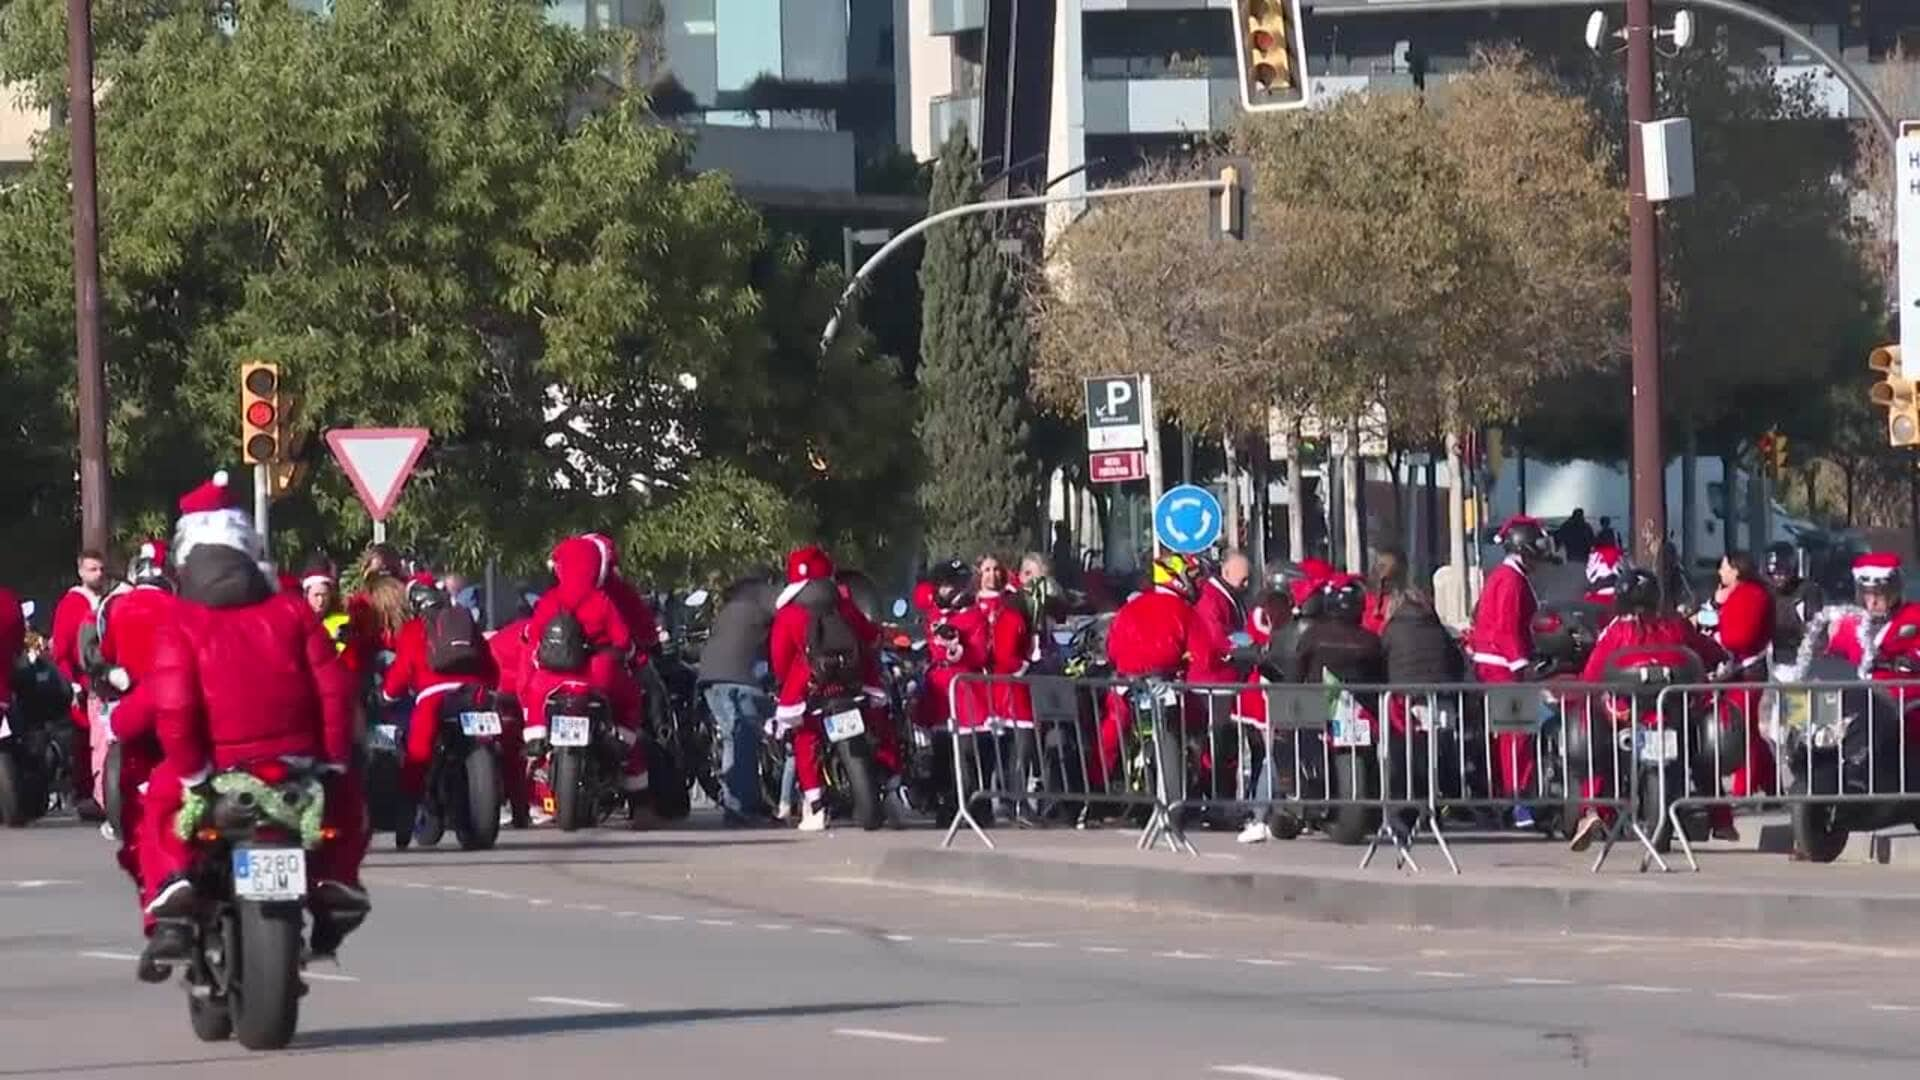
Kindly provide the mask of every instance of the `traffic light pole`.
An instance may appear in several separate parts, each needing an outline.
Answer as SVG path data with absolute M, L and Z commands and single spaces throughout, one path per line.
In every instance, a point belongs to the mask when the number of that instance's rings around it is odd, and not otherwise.
M 270 508 L 272 500 L 272 464 L 262 462 L 254 466 L 254 522 L 264 544 L 270 540 Z M 270 544 L 266 549 L 270 559 L 271 551 Z
M 77 421 L 82 547 L 106 553 L 111 539 L 105 374 L 101 340 L 93 60 L 91 0 L 67 0 L 69 80 L 68 126 L 70 139 L 77 382 Z
M 1228 192 L 1235 181 L 1220 178 L 1120 186 L 1074 193 L 1045 194 L 968 203 L 933 214 L 902 230 L 867 258 L 851 276 L 822 333 L 820 348 L 824 353 L 837 338 L 844 314 L 874 270 L 902 247 L 934 226 L 952 220 L 992 212 L 1081 201 L 1091 202 L 1128 196 L 1190 192 Z

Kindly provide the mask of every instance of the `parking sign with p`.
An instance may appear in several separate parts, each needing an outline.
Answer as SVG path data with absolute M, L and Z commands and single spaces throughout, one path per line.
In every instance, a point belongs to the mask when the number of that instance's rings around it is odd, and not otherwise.
M 1141 376 L 1090 377 L 1085 384 L 1088 444 L 1089 452 L 1143 448 L 1146 442 L 1142 405 Z

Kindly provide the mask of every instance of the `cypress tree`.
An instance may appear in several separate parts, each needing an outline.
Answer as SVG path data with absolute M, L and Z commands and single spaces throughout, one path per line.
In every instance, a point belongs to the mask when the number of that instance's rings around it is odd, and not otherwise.
M 920 374 L 921 412 L 917 430 L 926 466 L 919 493 L 929 551 L 935 557 L 972 557 L 988 551 L 1011 555 L 1030 537 L 1035 498 L 1028 391 L 1029 335 L 1019 283 L 1006 256 L 998 250 L 994 228 L 999 215 L 979 215 L 941 224 L 929 231 L 920 276 L 923 307 Z M 936 212 L 974 200 L 980 184 L 979 159 L 962 130 L 957 129 L 943 147 L 934 174 L 929 210 Z

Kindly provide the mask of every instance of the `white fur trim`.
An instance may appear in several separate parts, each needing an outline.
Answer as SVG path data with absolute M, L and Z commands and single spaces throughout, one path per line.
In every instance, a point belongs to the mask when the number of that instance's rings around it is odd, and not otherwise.
M 776 608 L 785 607 L 811 579 L 804 579 L 801 581 L 790 583 L 782 589 L 776 600 Z
M 154 544 L 150 541 L 141 543 L 138 553 L 138 558 L 151 561 L 156 558 L 158 553 Z
M 117 666 L 110 670 L 107 676 L 107 681 L 110 686 L 124 693 L 130 689 L 132 684 L 131 678 L 125 668 Z
M 597 579 L 597 585 L 604 586 L 610 571 L 612 560 L 611 542 L 598 534 L 589 534 L 585 537 L 594 545 L 599 556 L 599 569 Z
M 303 590 L 310 589 L 318 584 L 334 585 L 335 581 L 332 577 L 324 574 L 313 574 L 302 578 L 300 582 Z
M 183 789 L 190 789 L 208 780 L 212 774 L 212 768 L 208 766 L 189 776 L 183 776 L 180 781 Z
M 224 488 L 228 487 L 231 479 L 229 473 L 225 470 L 218 470 L 212 475 L 211 482 L 215 487 Z
M 529 725 L 524 728 L 522 735 L 523 739 L 528 741 L 543 740 L 548 737 L 548 727 L 542 723 L 537 725 Z
M 415 705 L 432 697 L 463 688 L 466 684 L 455 682 L 444 682 L 428 686 L 415 695 Z
M 258 562 L 264 557 L 263 543 L 248 513 L 237 508 L 184 514 L 176 525 L 173 557 L 176 566 L 182 566 L 193 549 L 203 545 L 224 546 L 246 554 Z
M 1862 585 L 1881 584 L 1890 580 L 1898 571 L 1892 568 L 1876 567 L 1854 568 L 1851 574 L 1855 582 Z
M 782 704 L 777 707 L 774 714 L 774 719 L 782 721 L 791 721 L 804 717 L 806 709 L 805 703 L 797 703 L 793 704 Z

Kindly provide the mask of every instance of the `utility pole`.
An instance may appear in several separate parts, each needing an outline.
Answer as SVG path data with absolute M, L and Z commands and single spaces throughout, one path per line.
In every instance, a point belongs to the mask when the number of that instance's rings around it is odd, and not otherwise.
M 1666 535 L 1664 483 L 1665 461 L 1661 424 L 1658 236 L 1654 207 L 1648 199 L 1642 131 L 1654 118 L 1654 28 L 1651 0 L 1628 0 L 1626 28 L 1630 224 L 1630 272 L 1632 407 L 1632 550 L 1640 566 L 1658 567 Z
M 91 0 L 68 0 L 69 105 L 68 124 L 70 138 L 73 212 L 73 258 L 76 299 L 76 344 L 80 498 L 83 547 L 105 552 L 111 541 L 104 362 L 101 351 L 101 330 L 93 82 Z

